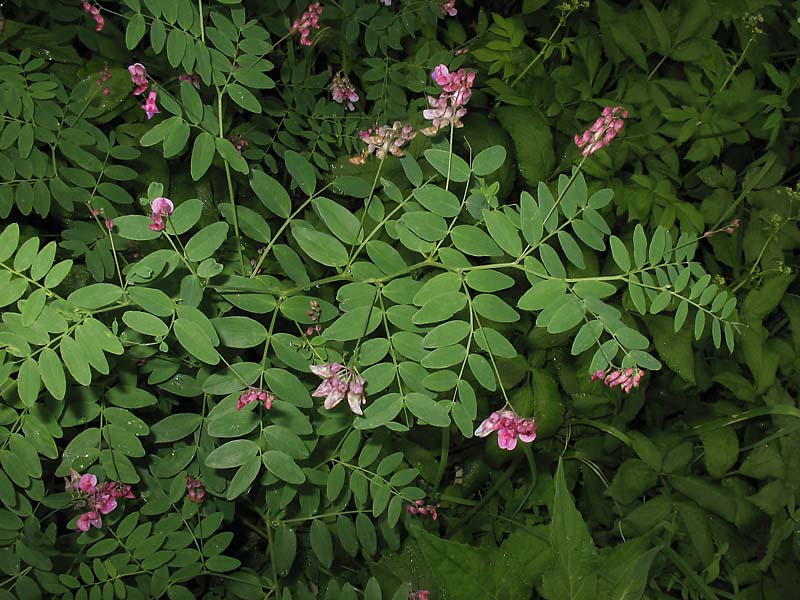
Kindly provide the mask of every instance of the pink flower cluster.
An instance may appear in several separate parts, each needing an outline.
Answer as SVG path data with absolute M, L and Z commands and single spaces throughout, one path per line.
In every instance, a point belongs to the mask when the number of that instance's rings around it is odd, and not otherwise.
M 148 84 L 146 68 L 140 63 L 135 63 L 127 67 L 132 81 L 137 86 L 133 93 L 135 95 L 140 95 L 146 91 L 149 84 Z
M 310 300 L 309 304 L 310 306 L 307 314 L 313 322 L 317 322 L 319 319 L 321 312 L 320 304 L 315 300 Z M 310 336 L 321 333 L 323 327 L 318 323 L 313 326 L 309 326 L 305 332 L 306 336 Z
M 188 74 L 183 74 L 178 77 L 179 83 L 189 83 L 193 85 L 196 89 L 200 89 L 200 79 L 198 75 L 194 72 Z
M 450 17 L 456 16 L 458 12 L 455 6 L 455 0 L 445 0 L 441 6 L 442 15 L 447 16 L 452 16 Z
M 438 514 L 437 510 L 440 506 L 438 502 L 434 505 L 425 504 L 424 500 L 418 500 L 406 507 L 406 511 L 408 514 L 417 515 L 430 516 L 435 522 L 438 518 Z
M 297 19 L 293 22 L 290 29 L 290 33 L 300 32 L 300 45 L 311 46 L 312 42 L 310 38 L 311 29 L 320 29 L 319 18 L 324 10 L 319 2 L 314 2 L 308 6 L 307 10 Z
M 84 12 L 90 14 L 96 23 L 96 31 L 101 31 L 104 27 L 104 18 L 100 14 L 100 8 L 96 5 L 92 5 L 89 1 L 84 1 L 82 5 Z
M 465 106 L 471 97 L 475 75 L 474 71 L 467 73 L 463 68 L 455 72 L 450 72 L 446 65 L 441 64 L 433 69 L 432 78 L 443 90 L 439 97 L 428 96 L 429 108 L 423 111 L 423 116 L 432 121 L 432 125 L 420 131 L 427 136 L 433 136 L 441 129 L 448 126 L 463 127 L 463 123 L 459 120 L 467 113 Z
M 84 533 L 93 526 L 99 529 L 102 525 L 101 515 L 110 514 L 118 505 L 117 500 L 123 498 L 133 499 L 135 497 L 131 490 L 131 486 L 122 484 L 114 481 L 105 482 L 98 486 L 97 476 L 90 474 L 82 475 L 71 468 L 69 478 L 65 478 L 65 491 L 72 493 L 75 507 L 88 509 L 78 517 L 77 528 Z
M 596 371 L 591 377 L 591 381 L 602 380 L 607 387 L 612 388 L 619 386 L 624 390 L 626 394 L 630 393 L 631 389 L 638 387 L 642 378 L 645 374 L 643 370 L 639 369 L 628 368 L 626 369 L 619 369 L 608 372 L 601 370 Z
M 241 154 L 242 150 L 248 146 L 249 146 L 248 140 L 241 136 L 237 135 L 232 135 L 230 138 L 231 143 L 232 143 L 239 154 Z
M 205 491 L 202 482 L 198 479 L 188 474 L 185 475 L 186 483 L 186 488 L 188 496 L 190 502 L 200 504 L 203 502 L 205 495 Z
M 426 589 L 422 589 L 415 592 L 411 591 L 409 593 L 408 600 L 430 600 L 429 595 L 430 595 L 430 591 Z
M 109 87 L 104 85 L 112 76 L 112 72 L 107 67 L 100 71 L 99 77 L 96 83 L 98 87 L 103 87 L 102 91 L 104 95 L 108 96 L 110 92 Z
M 141 63 L 134 63 L 128 67 L 132 82 L 137 86 L 133 93 L 135 95 L 141 95 L 147 90 L 149 86 L 146 69 Z M 151 89 L 145 102 L 141 106 L 147 115 L 148 120 L 160 112 L 157 106 L 157 90 Z
M 317 365 L 311 365 L 310 370 L 316 375 L 324 379 L 311 396 L 325 398 L 324 407 L 329 410 L 338 405 L 346 396 L 351 411 L 359 416 L 363 414 L 361 406 L 366 403 L 364 389 L 366 382 L 353 368 L 347 367 L 337 362 L 327 364 Z
M 395 121 L 392 126 L 382 126 L 376 129 L 370 128 L 359 133 L 362 140 L 367 146 L 360 155 L 349 158 L 350 162 L 354 164 L 365 164 L 368 156 L 374 152 L 375 156 L 382 160 L 389 154 L 398 157 L 405 156 L 402 147 L 417 135 L 410 124 L 403 125 L 400 121 Z
M 479 437 L 485 437 L 494 431 L 498 431 L 498 447 L 511 451 L 516 447 L 518 438 L 521 442 L 530 443 L 536 439 L 536 426 L 534 418 L 523 418 L 518 416 L 511 410 L 494 411 L 488 418 L 483 421 L 475 431 L 475 435 Z
M 250 388 L 242 393 L 239 398 L 237 404 L 237 410 L 241 411 L 246 406 L 255 401 L 263 402 L 264 406 L 267 410 L 271 409 L 272 404 L 275 398 L 273 393 L 259 388 Z
M 141 107 L 145 112 L 149 121 L 152 117 L 156 114 L 160 112 L 158 108 L 156 103 L 157 99 L 157 90 L 151 90 L 148 94 L 147 100 L 145 102 Z
M 621 130 L 624 124 L 624 119 L 628 117 L 628 111 L 620 106 L 604 108 L 600 117 L 596 120 L 594 124 L 581 135 L 575 135 L 574 140 L 575 144 L 582 150 L 582 155 L 587 157 L 604 147 L 609 145 L 612 140 L 616 137 Z
M 149 225 L 149 229 L 155 231 L 163 231 L 166 226 L 164 218 L 172 214 L 174 210 L 174 206 L 171 200 L 163 197 L 155 198 L 151 203 L 151 224 Z
M 736 229 L 740 227 L 740 219 L 736 218 L 728 226 L 719 231 L 723 231 L 724 231 L 730 235 L 732 235 Z M 707 238 L 712 237 L 714 234 L 720 232 L 716 231 L 709 230 L 704 233 L 702 237 Z
M 341 72 L 333 76 L 332 82 L 330 87 L 332 94 L 332 98 L 336 103 L 345 104 L 348 110 L 354 111 L 355 107 L 354 103 L 358 101 L 359 97 L 353 85 L 347 76 Z

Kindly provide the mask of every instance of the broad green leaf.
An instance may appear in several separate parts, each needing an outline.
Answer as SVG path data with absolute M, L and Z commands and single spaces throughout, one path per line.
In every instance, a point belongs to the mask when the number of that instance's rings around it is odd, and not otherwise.
M 283 156 L 287 170 L 292 178 L 307 196 L 313 196 L 316 186 L 316 174 L 313 167 L 303 156 L 292 150 L 287 150 Z
M 239 106 L 252 113 L 261 113 L 261 105 L 259 101 L 253 93 L 243 86 L 235 83 L 229 83 L 226 89 L 228 96 Z
M 534 311 L 542 309 L 550 304 L 556 299 L 564 295 L 567 287 L 565 282 L 560 279 L 550 279 L 536 283 L 519 298 L 518 307 L 524 310 Z
M 185 349 L 196 358 L 205 363 L 213 365 L 219 363 L 220 357 L 208 336 L 195 322 L 185 318 L 178 318 L 173 325 L 173 329 L 178 340 Z
M 553 507 L 553 519 L 549 530 L 550 540 L 555 556 L 555 568 L 544 574 L 544 589 L 549 597 L 572 600 L 592 600 L 596 598 L 598 582 L 596 571 L 596 551 L 586 524 L 578 511 L 566 486 L 563 464 L 560 459 L 554 480 L 555 492 Z
M 473 256 L 502 256 L 503 252 L 487 233 L 477 227 L 469 225 L 457 225 L 451 232 L 451 238 L 455 247 L 466 254 Z
M 447 427 L 450 423 L 450 419 L 447 408 L 442 404 L 436 402 L 427 395 L 414 392 L 406 395 L 403 399 L 404 404 L 412 414 L 425 423 L 437 427 Z
M 215 153 L 215 141 L 213 136 L 207 132 L 201 132 L 195 139 L 192 151 L 190 167 L 191 178 L 196 182 L 205 175 L 212 163 Z
M 479 177 L 483 177 L 488 175 L 500 168 L 505 161 L 507 154 L 506 149 L 501 146 L 492 146 L 478 153 L 473 160 L 472 167 L 473 173 Z
M 205 227 L 197 233 L 187 242 L 185 248 L 186 256 L 190 261 L 199 262 L 213 255 L 227 239 L 229 227 L 227 223 L 223 222 L 217 222 Z
M 641 268 L 645 263 L 647 259 L 647 237 L 641 224 L 637 224 L 635 228 L 633 237 L 634 253 L 634 260 L 637 268 Z
M 266 468 L 277 477 L 290 484 L 298 485 L 304 483 L 306 478 L 305 474 L 296 463 L 295 460 L 286 453 L 274 450 L 270 450 L 263 453 L 263 461 Z
M 328 234 L 314 230 L 308 227 L 298 226 L 295 221 L 292 225 L 291 231 L 293 236 L 302 250 L 313 260 L 323 265 L 334 267 L 344 266 L 347 262 L 348 258 L 348 253 L 346 249 L 339 240 Z
M 217 469 L 238 467 L 257 455 L 259 450 L 258 445 L 249 440 L 241 439 L 227 442 L 209 453 L 205 460 L 206 466 Z
M 66 390 L 66 378 L 63 366 L 61 360 L 53 349 L 49 347 L 43 347 L 39 356 L 39 371 L 43 382 L 46 388 L 55 399 L 63 400 Z
M 168 416 L 153 425 L 150 429 L 154 443 L 166 443 L 175 441 L 183 438 L 196 431 L 203 421 L 202 415 L 194 413 L 176 413 Z
M 93 310 L 112 304 L 122 297 L 122 290 L 117 285 L 104 283 L 97 283 L 76 290 L 67 297 L 68 302 L 78 307 L 86 309 Z
M 288 218 L 291 212 L 291 200 L 288 194 L 281 184 L 269 175 L 258 169 L 254 169 L 251 173 L 250 185 L 254 192 L 265 207 L 281 218 Z
M 609 240 L 613 258 L 617 265 L 623 273 L 628 272 L 630 268 L 630 259 L 628 251 L 623 242 L 616 236 L 612 235 Z
M 454 217 L 460 214 L 461 209 L 461 205 L 458 199 L 453 193 L 436 186 L 430 185 L 426 185 L 413 191 L 413 196 L 419 203 L 430 211 L 445 218 Z
M 489 233 L 494 241 L 508 254 L 513 257 L 518 257 L 522 252 L 522 243 L 517 230 L 506 215 L 500 211 L 485 211 L 483 213 L 483 217 Z
M 122 315 L 123 322 L 134 330 L 145 335 L 154 336 L 165 336 L 169 333 L 169 328 L 162 320 L 155 316 L 142 311 L 128 311 Z
M 333 560 L 333 545 L 331 533 L 327 526 L 320 519 L 315 519 L 312 523 L 310 531 L 310 536 L 311 546 L 314 553 L 326 569 L 331 567 Z M 380 593 L 377 597 L 380 598 Z
M 434 149 L 429 149 L 424 151 L 425 160 L 444 177 L 447 177 L 449 172 L 449 179 L 454 182 L 461 183 L 468 181 L 470 176 L 470 170 L 469 166 L 461 157 L 446 150 Z
M 328 228 L 334 235 L 345 243 L 352 245 L 361 240 L 361 235 L 359 219 L 339 203 L 333 201 L 327 198 L 320 197 L 315 199 L 312 204 L 315 210 Z
M 523 235 L 528 244 L 535 247 L 541 240 L 543 233 L 543 221 L 544 217 L 534 199 L 527 191 L 522 191 L 520 198 L 520 222 Z

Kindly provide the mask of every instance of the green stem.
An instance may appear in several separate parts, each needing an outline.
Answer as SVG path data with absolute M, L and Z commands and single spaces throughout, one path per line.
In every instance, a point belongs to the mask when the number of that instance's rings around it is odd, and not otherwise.
M 358 229 L 356 235 L 356 239 L 353 243 L 349 251 L 350 256 L 344 270 L 349 271 L 358 253 L 355 249 L 358 243 L 358 236 L 361 236 L 363 232 L 363 226 L 367 215 L 371 200 L 374 194 L 381 171 L 385 161 L 385 156 L 380 161 L 373 180 L 370 192 L 365 202 Z
M 449 185 L 450 181 L 453 151 L 454 127 L 454 123 L 452 121 L 450 124 L 449 147 L 448 162 L 446 183 L 445 190 L 449 190 Z
M 513 81 L 509 86 L 513 89 L 516 85 L 541 58 L 546 50 L 549 48 L 555 36 L 564 24 L 568 15 L 565 15 L 560 18 L 558 25 L 548 39 L 544 46 L 534 58 Z
M 201 40 L 204 44 L 205 42 L 204 20 L 203 5 L 203 0 L 198 0 L 199 21 L 200 29 L 200 34 Z

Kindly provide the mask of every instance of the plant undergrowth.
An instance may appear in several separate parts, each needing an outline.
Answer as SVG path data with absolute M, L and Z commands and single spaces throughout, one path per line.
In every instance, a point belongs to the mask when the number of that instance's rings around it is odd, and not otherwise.
M 798 588 L 800 459 L 800 298 L 797 293 L 799 4 L 774 0 L 585 1 L 333 0 L 324 3 L 242 0 L 8 0 L 0 17 L 0 538 L 0 598 L 127 599 L 190 598 L 616 600 L 792 598 Z

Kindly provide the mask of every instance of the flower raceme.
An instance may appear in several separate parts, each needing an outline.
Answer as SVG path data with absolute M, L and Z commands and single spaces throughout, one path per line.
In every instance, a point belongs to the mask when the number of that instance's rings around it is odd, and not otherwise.
M 311 29 L 320 29 L 319 18 L 323 11 L 323 9 L 319 2 L 314 2 L 308 6 L 307 10 L 297 19 L 293 22 L 290 29 L 290 33 L 300 32 L 300 45 L 311 46 L 313 42 L 310 39 Z
M 189 501 L 193 503 L 200 504 L 203 502 L 205 495 L 205 491 L 202 482 L 198 479 L 188 474 L 185 475 L 187 493 Z
M 81 509 L 88 509 L 79 516 L 76 526 L 82 532 L 88 531 L 91 527 L 100 528 L 102 524 L 102 515 L 108 514 L 117 508 L 119 499 L 126 498 L 131 499 L 135 497 L 131 490 L 131 486 L 110 480 L 99 485 L 97 478 L 94 474 L 81 474 L 71 468 L 69 478 L 65 478 L 65 490 L 73 495 L 74 507 Z
M 644 371 L 640 369 L 626 368 L 628 369 L 619 369 L 607 372 L 603 370 L 596 371 L 591 377 L 591 381 L 602 380 L 607 387 L 612 388 L 619 386 L 626 394 L 630 393 L 631 389 L 638 387 L 642 378 L 644 375 Z
M 332 99 L 336 102 L 345 105 L 349 111 L 354 111 L 355 107 L 354 103 L 358 101 L 359 97 L 353 85 L 345 74 L 340 72 L 334 75 L 330 88 L 332 93 Z
M 408 514 L 417 515 L 430 516 L 433 521 L 438 520 L 438 514 L 437 510 L 440 506 L 439 503 L 433 504 L 425 504 L 425 500 L 418 500 L 406 507 L 406 511 Z
M 147 100 L 145 102 L 141 107 L 147 115 L 148 120 L 152 118 L 156 114 L 160 112 L 158 108 L 156 103 L 157 97 L 157 90 L 151 90 L 148 94 Z
M 275 398 L 273 393 L 259 388 L 250 388 L 241 394 L 237 403 L 237 410 L 241 411 L 247 405 L 255 401 L 263 402 L 264 406 L 267 410 L 271 409 L 272 403 Z
M 82 5 L 84 12 L 90 14 L 94 20 L 96 24 L 95 30 L 99 32 L 104 28 L 104 18 L 100 14 L 100 8 L 96 5 L 92 5 L 89 1 L 84 1 Z
M 455 0 L 445 0 L 441 6 L 442 16 L 448 16 L 453 17 L 457 15 L 458 11 L 455 7 Z
M 134 63 L 128 67 L 132 82 L 137 86 L 132 95 L 141 95 L 148 89 L 148 85 L 146 68 L 140 63 Z
M 364 414 L 360 406 L 366 403 L 364 389 L 366 381 L 353 369 L 336 362 L 326 364 L 309 366 L 312 372 L 323 379 L 322 383 L 317 387 L 311 396 L 325 398 L 324 408 L 329 410 L 335 408 L 346 396 L 351 411 L 358 415 Z
M 403 147 L 417 135 L 411 125 L 395 121 L 392 126 L 381 126 L 376 129 L 370 128 L 365 131 L 361 131 L 359 135 L 367 146 L 360 155 L 349 158 L 350 162 L 354 164 L 365 164 L 368 156 L 374 152 L 375 156 L 382 160 L 389 154 L 398 157 L 404 156 Z
M 420 131 L 425 135 L 430 136 L 434 135 L 441 129 L 450 125 L 455 128 L 464 127 L 460 119 L 468 113 L 465 106 L 471 97 L 475 76 L 474 72 L 466 72 L 464 68 L 451 73 L 445 64 L 440 64 L 433 69 L 432 78 L 443 90 L 439 97 L 428 96 L 429 108 L 423 111 L 423 116 L 432 121 L 432 125 Z
M 518 438 L 521 442 L 530 443 L 536 439 L 536 426 L 534 418 L 523 418 L 518 416 L 511 410 L 494 411 L 488 418 L 483 421 L 475 431 L 475 435 L 479 437 L 486 437 L 496 430 L 498 434 L 498 445 L 502 448 L 510 451 L 516 447 Z
M 588 157 L 603 147 L 608 146 L 621 130 L 624 124 L 624 119 L 628 117 L 628 111 L 620 106 L 604 108 L 600 117 L 596 120 L 594 124 L 581 135 L 575 135 L 574 140 L 575 144 L 582 150 L 582 155 Z
M 151 203 L 151 223 L 148 228 L 154 231 L 163 231 L 166 226 L 164 220 L 164 218 L 172 214 L 174 210 L 174 206 L 171 200 L 163 197 L 155 198 Z

